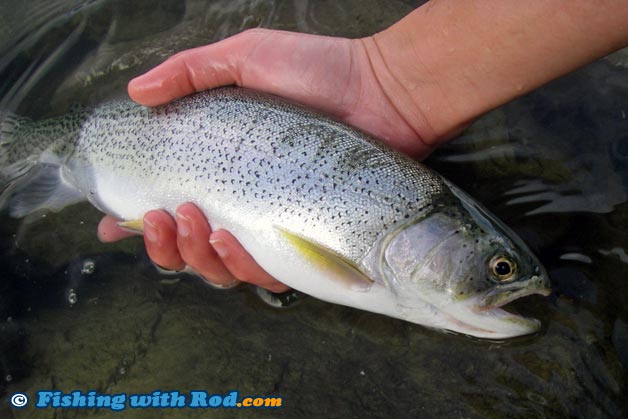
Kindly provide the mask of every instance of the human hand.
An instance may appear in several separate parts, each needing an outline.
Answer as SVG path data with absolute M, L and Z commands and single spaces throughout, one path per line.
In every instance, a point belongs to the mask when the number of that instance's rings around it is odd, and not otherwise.
M 577 2 L 538 2 L 534 4 L 492 1 L 480 4 L 458 1 L 427 2 L 391 27 L 373 36 L 354 40 L 259 29 L 247 31 L 217 43 L 182 52 L 129 83 L 129 95 L 139 103 L 152 107 L 204 89 L 233 84 L 275 94 L 312 107 L 374 135 L 398 150 L 417 158 L 423 158 L 437 145 L 451 137 L 480 115 L 592 60 L 628 44 L 627 9 L 618 2 L 606 2 L 604 7 L 582 0 Z M 187 239 L 175 233 L 178 224 L 164 212 L 149 212 L 146 216 L 159 238 L 157 245 L 146 238 L 148 253 L 160 265 L 173 269 L 189 264 L 210 280 L 225 285 L 235 278 L 276 290 L 281 289 L 226 232 L 210 232 L 209 227 L 201 227 L 202 214 L 193 215 L 192 232 Z M 108 216 L 99 225 L 99 236 L 107 242 L 126 236 Z M 230 260 L 216 258 L 217 247 L 207 244 L 214 237 L 222 237 L 229 250 Z
M 212 231 L 203 213 L 194 204 L 186 203 L 176 209 L 176 219 L 162 209 L 147 212 L 143 218 L 144 240 L 149 257 L 158 265 L 169 270 L 183 270 L 189 267 L 204 278 L 209 283 L 222 288 L 229 288 L 241 281 L 250 282 L 274 292 L 284 292 L 290 288 L 277 281 L 262 269 L 230 233 L 224 230 Z M 105 216 L 98 225 L 98 238 L 104 242 L 113 242 L 137 234 L 120 228 L 116 219 L 110 216 Z
M 373 70 L 367 50 L 367 40 L 354 40 L 269 30 L 256 29 L 247 31 L 217 43 L 179 53 L 145 74 L 131 81 L 128 87 L 130 97 L 142 105 L 155 106 L 192 93 L 224 85 L 234 84 L 275 94 L 319 110 L 381 138 L 391 146 L 416 157 L 423 157 L 428 154 L 438 139 L 429 129 L 429 124 L 410 124 L 408 120 L 425 122 L 420 110 L 389 99 L 390 92 L 385 92 Z M 155 263 L 167 269 L 179 270 L 188 265 L 212 283 L 227 287 L 237 281 L 246 281 L 276 292 L 288 290 L 286 286 L 276 281 L 258 265 L 228 232 L 220 230 L 213 233 L 199 209 L 189 204 L 178 207 L 176 220 L 163 211 L 152 211 L 146 214 L 144 236 L 148 254 Z M 105 217 L 99 225 L 99 237 L 104 241 L 116 241 L 131 234 L 120 229 L 113 218 Z M 398 112 L 398 107 L 403 107 L 404 113 Z
M 156 106 L 193 93 L 225 85 L 236 85 L 274 94 L 313 108 L 372 134 L 397 149 L 416 158 L 424 158 L 447 135 L 434 133 L 423 113 L 413 102 L 403 100 L 409 94 L 404 86 L 389 86 L 385 92 L 380 81 L 381 74 L 376 75 L 372 67 L 374 38 L 348 39 L 262 29 L 252 29 L 216 43 L 178 53 L 145 74 L 130 81 L 127 91 L 133 100 L 147 106 Z

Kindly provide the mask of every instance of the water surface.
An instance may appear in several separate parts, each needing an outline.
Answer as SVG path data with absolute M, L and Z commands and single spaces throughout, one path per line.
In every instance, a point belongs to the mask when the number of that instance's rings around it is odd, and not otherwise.
M 515 303 L 516 309 L 543 321 L 544 328 L 538 335 L 502 342 L 489 342 L 436 332 L 398 320 L 310 299 L 282 312 L 264 305 L 246 285 L 228 292 L 216 291 L 189 277 L 162 277 L 151 265 L 138 238 L 107 246 L 98 242 L 94 232 L 101 215 L 87 204 L 74 205 L 58 213 L 18 220 L 0 216 L 0 417 L 34 418 L 115 417 L 173 417 L 170 410 L 83 411 L 11 410 L 5 402 L 8 395 L 21 390 L 33 396 L 38 389 L 95 390 L 106 393 L 147 393 L 156 389 L 224 393 L 237 388 L 243 394 L 284 396 L 285 408 L 272 411 L 177 411 L 182 417 L 224 417 L 281 416 L 290 418 L 487 417 L 624 417 L 628 415 L 626 371 L 628 364 L 628 85 L 628 61 L 622 52 L 593 64 L 486 115 L 456 140 L 438 150 L 426 161 L 491 209 L 527 241 L 549 270 L 555 292 L 550 298 L 530 297 Z M 215 41 L 254 26 L 349 37 L 366 35 L 390 25 L 418 5 L 410 1 L 197 1 L 9 1 L 0 3 L 0 108 L 36 118 L 64 113 L 74 103 L 96 104 L 108 98 L 125 95 L 126 82 L 177 51 Z

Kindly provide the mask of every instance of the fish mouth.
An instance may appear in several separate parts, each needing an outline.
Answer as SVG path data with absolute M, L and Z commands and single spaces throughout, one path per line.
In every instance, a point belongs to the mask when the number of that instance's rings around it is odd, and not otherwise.
M 504 289 L 488 293 L 481 301 L 479 305 L 476 306 L 476 311 L 495 310 L 517 299 L 531 295 L 538 294 L 545 296 L 549 296 L 552 290 L 548 287 L 538 288 L 528 289 L 524 288 L 514 289 Z M 539 281 L 542 278 L 535 276 L 529 280 L 533 282 Z
M 454 303 L 443 310 L 451 318 L 452 324 L 450 330 L 472 336 L 494 340 L 510 338 L 535 333 L 542 327 L 539 320 L 518 315 L 502 309 L 503 306 L 517 299 L 535 294 L 548 296 L 552 293 L 544 276 L 533 276 L 525 283 L 540 284 L 536 287 L 530 288 L 520 286 L 495 290 L 484 296 L 469 299 L 463 302 Z

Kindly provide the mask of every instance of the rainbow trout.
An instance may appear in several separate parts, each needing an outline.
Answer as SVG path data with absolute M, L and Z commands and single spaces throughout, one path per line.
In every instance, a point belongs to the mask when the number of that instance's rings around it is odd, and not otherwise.
M 430 327 L 486 338 L 500 339 L 536 332 L 541 323 L 500 309 L 514 299 L 536 293 L 549 295 L 548 274 L 524 243 L 510 230 L 474 200 L 432 170 L 388 148 L 362 132 L 277 97 L 237 88 L 222 88 L 190 96 L 161 107 L 147 109 L 128 100 L 109 102 L 95 108 L 77 108 L 65 116 L 38 121 L 5 115 L 0 142 L 0 202 L 17 218 L 42 208 L 56 210 L 85 199 L 105 213 L 124 220 L 138 220 L 150 209 L 162 208 L 172 213 L 181 202 L 194 202 L 206 215 L 213 229 L 228 229 L 267 272 L 287 285 L 322 300 L 379 313 Z

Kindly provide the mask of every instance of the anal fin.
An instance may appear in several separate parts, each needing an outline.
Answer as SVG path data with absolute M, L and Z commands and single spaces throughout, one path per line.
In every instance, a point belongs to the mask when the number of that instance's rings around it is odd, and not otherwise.
M 121 221 L 117 222 L 117 226 L 123 229 L 132 233 L 138 233 L 142 234 L 144 229 L 143 224 L 143 219 L 136 219 L 138 220 L 133 220 Z

